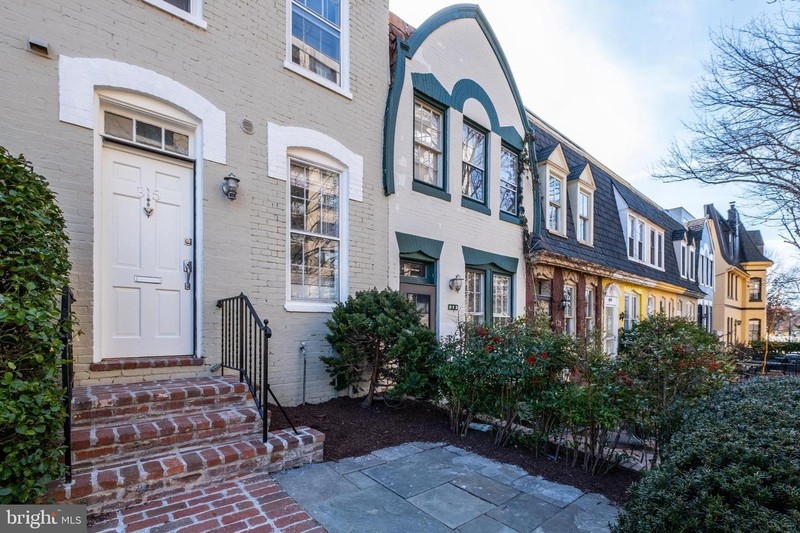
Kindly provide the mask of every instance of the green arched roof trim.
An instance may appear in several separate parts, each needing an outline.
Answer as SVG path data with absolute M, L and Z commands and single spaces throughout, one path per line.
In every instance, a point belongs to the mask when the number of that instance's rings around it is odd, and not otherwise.
M 521 121 L 525 129 L 525 135 L 533 133 L 514 78 L 506 57 L 495 34 L 479 6 L 472 4 L 457 4 L 443 9 L 433 15 L 414 31 L 407 41 L 398 38 L 397 47 L 398 56 L 395 65 L 394 76 L 388 95 L 384 125 L 383 181 L 385 194 L 389 195 L 395 193 L 394 176 L 394 146 L 397 115 L 402 92 L 405 81 L 406 59 L 412 58 L 424 41 L 436 30 L 451 21 L 470 18 L 475 19 L 493 50 L 515 99 Z
M 404 233 L 396 232 L 396 237 L 398 244 L 400 254 L 410 254 L 421 253 L 431 259 L 436 260 L 440 258 L 443 245 L 442 241 L 432 239 Z
M 516 273 L 518 264 L 518 258 L 510 257 L 492 253 L 464 246 L 462 248 L 465 264 L 468 266 L 493 266 L 509 273 Z

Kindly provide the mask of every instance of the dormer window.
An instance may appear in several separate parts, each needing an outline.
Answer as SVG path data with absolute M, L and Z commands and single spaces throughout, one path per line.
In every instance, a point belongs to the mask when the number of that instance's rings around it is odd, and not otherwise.
M 563 204 L 564 200 L 564 179 L 553 174 L 550 174 L 548 180 L 547 194 L 548 202 L 548 229 L 557 233 L 565 233 L 563 218 L 564 208 Z
M 681 246 L 681 257 L 680 270 L 680 274 L 682 278 L 687 278 L 687 248 L 686 244 L 682 243 Z
M 568 175 L 567 184 L 569 201 L 572 206 L 572 214 L 574 218 L 575 237 L 579 243 L 591 246 L 593 242 L 594 199 L 595 183 L 589 164 L 576 168 Z
M 628 244 L 628 255 L 629 259 L 660 269 L 664 269 L 664 254 L 663 250 L 664 242 L 664 234 L 662 229 L 645 220 L 636 214 L 628 214 L 627 234 Z
M 578 230 L 577 237 L 580 242 L 589 242 L 590 240 L 591 229 L 590 210 L 590 196 L 581 190 L 578 195 Z
M 695 258 L 696 256 L 694 247 L 689 247 L 689 258 L 688 271 L 689 279 L 695 280 L 696 276 L 696 271 Z

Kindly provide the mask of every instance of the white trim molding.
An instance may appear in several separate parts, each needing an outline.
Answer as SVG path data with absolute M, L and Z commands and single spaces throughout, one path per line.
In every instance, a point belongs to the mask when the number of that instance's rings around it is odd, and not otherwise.
M 300 127 L 280 126 L 273 123 L 268 123 L 267 147 L 268 165 L 268 176 L 285 182 L 288 178 L 288 153 L 294 148 L 302 148 L 314 150 L 334 158 L 347 168 L 349 183 L 348 195 L 350 200 L 363 202 L 363 157 L 351 151 L 340 142 L 318 131 Z
M 61 121 L 88 128 L 95 128 L 95 93 L 97 88 L 110 88 L 123 89 L 147 95 L 174 104 L 198 119 L 202 126 L 202 158 L 222 164 L 226 163 L 226 114 L 197 93 L 179 82 L 150 70 L 130 64 L 102 58 L 72 58 L 61 55 L 59 59 L 59 117 Z

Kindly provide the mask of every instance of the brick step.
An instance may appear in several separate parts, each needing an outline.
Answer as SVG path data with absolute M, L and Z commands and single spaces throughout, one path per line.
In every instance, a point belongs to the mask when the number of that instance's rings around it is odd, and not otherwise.
M 260 471 L 273 472 L 322 460 L 324 437 L 322 433 L 307 427 L 299 427 L 298 435 L 282 430 L 271 433 L 267 443 L 263 443 L 258 439 L 209 444 L 184 448 L 170 453 L 133 459 L 106 466 L 97 466 L 92 470 L 75 474 L 71 484 L 57 483 L 52 484 L 47 496 L 58 502 L 87 505 L 89 514 L 114 510 L 181 492 L 192 487 L 237 473 Z
M 72 434 L 73 469 L 75 473 L 97 466 L 107 466 L 113 462 L 134 458 L 157 455 L 184 445 L 194 446 L 237 439 L 244 440 L 260 438 L 262 431 L 261 417 L 255 407 L 235 407 L 180 415 L 174 414 L 160 418 L 106 425 L 102 419 L 97 419 L 98 425 L 75 429 Z
M 194 408 L 212 409 L 235 405 L 251 405 L 252 399 L 245 384 L 232 377 L 197 377 L 191 378 L 155 381 L 127 384 L 98 385 L 83 387 L 76 387 L 73 392 L 72 412 L 74 428 L 86 427 L 101 424 L 107 425 L 163 415 L 167 413 L 183 413 Z

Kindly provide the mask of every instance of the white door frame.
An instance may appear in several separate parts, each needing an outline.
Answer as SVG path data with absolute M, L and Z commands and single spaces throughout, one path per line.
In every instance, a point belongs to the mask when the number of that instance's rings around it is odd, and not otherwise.
M 613 284 L 606 287 L 603 293 L 604 300 L 603 313 L 603 344 L 605 349 L 607 341 L 613 338 L 613 350 L 608 353 L 614 357 L 618 353 L 619 339 L 619 319 L 618 321 L 620 291 L 616 285 Z M 612 322 L 617 326 L 613 331 L 609 331 L 607 326 L 609 319 L 609 309 L 611 309 L 610 316 Z
M 102 359 L 101 344 L 101 334 L 102 320 L 99 293 L 101 285 L 102 265 L 98 245 L 101 241 L 101 230 L 100 225 L 102 205 L 100 191 L 102 175 L 103 139 L 103 114 L 105 110 L 124 109 L 139 115 L 149 116 L 160 122 L 175 123 L 190 127 L 195 130 L 190 139 L 190 157 L 194 159 L 193 209 L 194 215 L 194 260 L 193 291 L 194 307 L 193 314 L 194 332 L 193 336 L 194 354 L 197 358 L 202 356 L 201 332 L 203 315 L 202 306 L 204 288 L 203 235 L 203 224 L 202 201 L 197 201 L 203 197 L 203 143 L 202 123 L 193 117 L 175 107 L 142 95 L 125 91 L 109 89 L 95 92 L 94 151 L 93 201 L 93 285 L 94 289 L 93 308 L 93 361 L 98 362 Z

